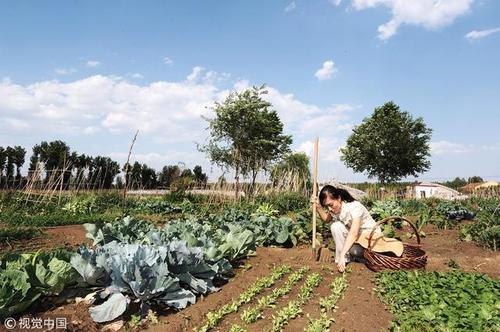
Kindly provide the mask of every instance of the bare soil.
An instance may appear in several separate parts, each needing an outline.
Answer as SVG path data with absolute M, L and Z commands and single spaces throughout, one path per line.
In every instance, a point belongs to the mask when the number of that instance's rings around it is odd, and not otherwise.
M 10 244 L 0 245 L 0 253 L 3 253 L 11 251 L 35 251 L 40 249 L 44 250 L 63 247 L 71 248 L 75 248 L 82 244 L 91 244 L 92 242 L 86 238 L 86 231 L 82 225 L 68 225 L 64 226 L 47 227 L 41 228 L 43 234 L 35 238 L 28 240 L 11 242 Z
M 303 306 L 303 314 L 285 327 L 285 331 L 302 331 L 308 322 L 308 317 L 314 318 L 319 316 L 318 298 L 329 294 L 328 286 L 333 278 L 339 276 L 333 262 L 324 263 L 311 260 L 309 246 L 300 246 L 292 249 L 276 248 L 258 248 L 257 255 L 245 261 L 246 268 L 237 268 L 237 275 L 233 278 L 217 292 L 198 299 L 196 304 L 178 312 L 171 310 L 158 314 L 159 324 L 150 326 L 147 331 L 190 331 L 195 327 L 203 325 L 205 316 L 209 312 L 213 311 L 235 299 L 256 279 L 268 275 L 275 264 L 289 264 L 294 270 L 306 265 L 311 267 L 310 272 L 320 272 L 324 279 L 309 302 Z M 374 291 L 374 273 L 361 264 L 351 263 L 352 271 L 348 278 L 348 288 L 332 316 L 336 320 L 330 330 L 339 331 L 387 331 L 393 316 L 379 299 Z M 423 229 L 427 236 L 422 239 L 422 245 L 428 256 L 427 270 L 436 271 L 449 271 L 452 259 L 462 271 L 484 273 L 494 278 L 500 278 L 500 253 L 478 247 L 473 243 L 458 241 L 458 230 L 442 230 L 430 225 Z M 88 313 L 88 307 L 82 304 L 67 304 L 46 312 L 42 315 L 53 315 L 57 314 L 70 317 L 72 325 L 68 327 L 68 331 L 97 331 L 100 327 L 92 321 Z M 84 229 L 80 225 L 46 228 L 47 238 L 43 240 L 54 247 L 64 244 L 71 246 L 86 242 Z M 224 318 L 217 330 L 227 331 L 234 322 L 250 331 L 261 331 L 270 327 L 272 315 L 277 310 L 271 309 L 264 311 L 264 318 L 249 326 L 245 325 L 238 315 L 251 304 L 244 304 L 237 314 L 231 314 Z M 292 292 L 278 302 L 277 308 L 283 307 L 289 300 L 296 298 L 300 282 Z M 257 296 L 257 299 L 269 293 L 272 290 L 267 290 Z M 278 287 L 284 281 L 280 281 L 273 287 Z M 415 242 L 415 238 L 406 242 Z

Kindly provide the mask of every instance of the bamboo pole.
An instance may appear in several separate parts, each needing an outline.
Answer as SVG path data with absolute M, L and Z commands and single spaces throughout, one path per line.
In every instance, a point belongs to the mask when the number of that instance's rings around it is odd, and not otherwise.
M 317 186 L 318 164 L 318 152 L 319 138 L 316 138 L 314 145 L 314 151 L 313 174 L 313 197 L 317 198 Z M 316 259 L 317 253 L 316 242 L 316 233 L 317 211 L 317 205 L 315 202 L 313 205 L 312 229 L 312 250 L 313 258 Z
M 127 160 L 125 166 L 125 182 L 123 195 L 124 199 L 126 198 L 127 188 L 129 180 L 128 178 L 129 168 L 130 165 L 129 164 L 130 158 L 132 151 L 134 145 L 138 134 L 139 132 L 139 130 L 137 130 L 134 136 L 129 149 Z

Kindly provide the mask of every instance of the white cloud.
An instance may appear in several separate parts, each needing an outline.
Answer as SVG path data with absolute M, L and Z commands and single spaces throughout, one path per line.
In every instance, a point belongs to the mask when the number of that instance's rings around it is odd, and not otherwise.
M 53 71 L 57 74 L 60 75 L 66 75 L 71 74 L 77 72 L 77 70 L 73 68 L 57 68 Z
M 131 76 L 129 77 L 136 79 L 142 79 L 145 77 L 142 74 L 138 73 L 133 73 L 128 75 Z
M 194 142 L 203 143 L 206 137 L 206 123 L 200 115 L 211 116 L 214 101 L 223 101 L 231 91 L 226 88 L 230 75 L 195 67 L 185 80 L 175 81 L 159 81 L 148 84 L 142 84 L 115 76 L 96 75 L 69 82 L 60 82 L 56 80 L 43 81 L 25 85 L 16 84 L 7 78 L 0 81 L 0 133 L 6 137 L 26 137 L 19 133 L 28 129 L 30 137 L 39 137 L 43 139 L 64 138 L 73 147 L 75 141 L 81 141 L 78 151 L 83 150 L 90 140 L 115 144 L 139 128 L 140 142 L 147 142 L 143 147 L 139 142 L 136 151 L 141 162 L 151 161 L 153 167 L 160 167 L 162 163 L 184 161 L 190 164 L 207 162 L 203 154 L 196 152 Z M 284 132 L 293 135 L 295 148 L 318 134 L 327 142 L 341 142 L 350 126 L 350 113 L 355 107 L 345 104 L 341 104 L 325 107 L 301 101 L 293 94 L 283 92 L 273 87 L 267 87 L 268 94 L 263 97 L 270 101 L 284 123 Z M 252 85 L 246 80 L 233 81 L 230 88 L 240 91 Z M 337 156 L 333 147 L 327 156 Z
M 323 63 L 323 64 L 321 68 L 316 71 L 315 76 L 317 79 L 321 81 L 330 79 L 333 73 L 337 72 L 338 70 L 335 66 L 334 62 L 332 60 L 328 60 Z
M 330 3 L 336 6 L 339 6 L 342 0 L 329 0 Z
M 470 40 L 473 40 L 483 38 L 492 34 L 500 32 L 500 27 L 498 27 L 496 28 L 491 29 L 476 31 L 478 30 L 474 30 L 466 34 L 464 37 Z
M 3 121 L 11 128 L 15 130 L 25 130 L 30 128 L 30 124 L 26 121 L 16 118 L 12 118 L 14 117 L 10 118 L 4 118 Z
M 463 144 L 459 143 L 450 142 L 445 140 L 440 140 L 442 141 L 431 142 L 430 145 L 431 150 L 431 154 L 436 155 L 459 154 L 463 154 L 468 153 L 473 151 L 471 148 Z
M 173 60 L 171 58 L 167 57 L 166 56 L 163 60 L 164 64 L 168 65 L 172 65 L 173 64 Z
M 450 25 L 456 18 L 468 13 L 474 0 L 420 0 L 416 1 L 398 0 L 352 0 L 353 7 L 357 10 L 362 10 L 379 6 L 385 6 L 391 10 L 392 16 L 390 20 L 378 27 L 378 38 L 382 40 L 386 40 L 392 37 L 402 25 L 409 25 L 422 26 L 427 29 L 432 30 L 438 29 Z
M 86 67 L 93 68 L 97 67 L 101 65 L 101 62 L 94 60 L 88 60 L 86 63 Z
M 296 5 L 295 1 L 293 1 L 287 5 L 284 10 L 285 12 L 289 12 L 293 11 L 296 7 Z

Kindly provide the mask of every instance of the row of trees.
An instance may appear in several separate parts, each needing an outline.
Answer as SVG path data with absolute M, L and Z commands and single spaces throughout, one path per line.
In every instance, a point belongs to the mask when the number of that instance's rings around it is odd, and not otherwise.
M 31 157 L 27 177 L 21 176 L 21 169 L 25 162 L 26 150 L 19 146 L 9 147 L 0 147 L 0 187 L 5 189 L 26 187 L 39 188 L 82 189 L 109 189 L 115 187 L 123 188 L 125 184 L 124 178 L 118 175 L 123 171 L 128 176 L 128 188 L 137 189 L 169 188 L 173 185 L 187 187 L 205 187 L 209 178 L 203 171 L 201 166 L 195 166 L 192 170 L 178 165 L 164 166 L 162 170 L 158 173 L 152 168 L 147 165 L 136 162 L 127 167 L 120 168 L 120 164 L 108 157 L 100 156 L 94 157 L 72 151 L 70 147 L 66 142 L 59 140 L 49 142 L 43 141 L 33 147 L 33 153 Z
M 21 176 L 20 169 L 24 165 L 25 161 L 26 150 L 20 146 L 13 146 L 15 147 L 8 146 L 4 148 L 0 146 L 0 185 L 5 188 L 5 187 L 10 188 L 16 187 L 21 180 Z
M 124 171 L 128 179 L 128 188 L 135 189 L 151 189 L 162 188 L 183 189 L 197 187 L 205 188 L 208 181 L 208 176 L 203 171 L 201 166 L 197 165 L 192 170 L 188 168 L 182 168 L 178 165 L 170 165 L 164 166 L 160 172 L 156 173 L 156 171 L 145 164 L 140 164 L 139 162 L 135 162 L 127 170 L 125 165 Z M 123 187 L 122 179 L 118 177 L 117 187 Z

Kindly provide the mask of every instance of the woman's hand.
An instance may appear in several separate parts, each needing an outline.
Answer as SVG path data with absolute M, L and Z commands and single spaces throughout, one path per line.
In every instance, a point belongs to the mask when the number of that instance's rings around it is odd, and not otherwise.
M 337 268 L 339 272 L 344 272 L 346 268 L 346 262 L 345 255 L 342 255 L 339 259 L 337 264 Z
M 316 196 L 311 196 L 310 201 L 311 205 L 315 205 L 313 204 L 319 205 L 319 198 Z

